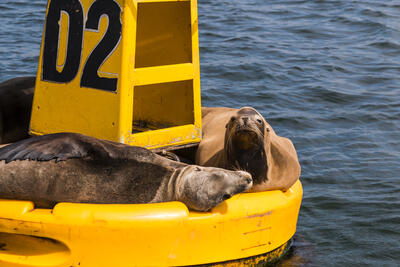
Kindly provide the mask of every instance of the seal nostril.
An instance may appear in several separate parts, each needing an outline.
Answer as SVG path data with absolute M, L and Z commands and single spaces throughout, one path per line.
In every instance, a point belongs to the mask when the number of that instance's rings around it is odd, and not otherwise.
M 248 184 L 252 183 L 252 179 L 251 178 L 247 178 L 246 180 Z
M 223 196 L 223 200 L 226 200 L 232 197 L 231 196 L 230 194 L 224 194 Z

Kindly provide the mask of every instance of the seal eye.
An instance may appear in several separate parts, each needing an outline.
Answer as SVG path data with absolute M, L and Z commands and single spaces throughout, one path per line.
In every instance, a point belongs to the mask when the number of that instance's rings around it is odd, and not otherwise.
M 231 117 L 230 122 L 231 122 L 235 121 L 235 117 Z
M 231 196 L 230 194 L 224 194 L 223 196 L 223 200 L 226 200 L 232 197 Z
M 201 169 L 200 168 L 196 166 L 195 169 L 195 171 L 201 171 Z
M 257 119 L 257 122 L 261 124 L 262 122 L 262 120 L 261 119 Z

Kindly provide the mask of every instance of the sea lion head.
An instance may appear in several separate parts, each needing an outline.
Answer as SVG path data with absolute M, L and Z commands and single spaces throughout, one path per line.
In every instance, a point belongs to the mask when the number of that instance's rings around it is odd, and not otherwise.
M 230 198 L 234 195 L 248 190 L 252 187 L 253 183 L 251 176 L 249 173 L 242 171 L 231 171 L 219 168 L 209 167 L 204 167 L 193 165 L 189 165 L 183 169 L 176 181 L 175 188 L 175 199 L 184 203 L 188 206 L 189 209 L 201 211 L 207 211 L 214 207 L 225 200 Z
M 267 173 L 268 169 L 267 158 L 270 141 L 269 134 L 270 130 L 269 126 L 261 114 L 257 112 L 254 108 L 248 107 L 240 108 L 235 115 L 231 117 L 229 121 L 226 125 L 225 142 L 224 147 L 225 157 L 227 161 L 227 168 L 248 171 L 252 176 L 255 184 L 259 184 L 267 180 Z

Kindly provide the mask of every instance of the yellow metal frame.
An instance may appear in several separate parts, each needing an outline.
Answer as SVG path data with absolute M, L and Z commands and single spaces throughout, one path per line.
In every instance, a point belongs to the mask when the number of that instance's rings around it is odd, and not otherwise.
M 150 149 L 199 142 L 201 137 L 201 109 L 197 6 L 197 0 L 156 0 L 114 0 L 122 8 L 121 17 L 122 29 L 120 41 L 98 70 L 97 74 L 101 77 L 109 78 L 118 77 L 117 90 L 113 92 L 81 87 L 82 72 L 87 59 L 102 39 L 109 26 L 107 16 L 100 18 L 98 32 L 83 29 L 83 41 L 80 66 L 75 78 L 65 84 L 43 80 L 43 55 L 46 25 L 45 24 L 37 76 L 30 128 L 30 134 L 39 135 L 60 132 L 75 132 L 123 143 L 146 147 Z M 69 20 L 67 15 L 61 13 L 57 55 L 57 70 L 61 72 L 66 61 Z M 86 22 L 88 10 L 95 0 L 80 0 Z M 45 17 L 48 18 L 50 0 Z
M 58 203 L 52 210 L 34 208 L 31 201 L 0 200 L 0 265 L 5 267 L 12 266 L 180 266 L 223 262 L 236 260 L 264 254 L 277 249 L 282 252 L 283 245 L 294 236 L 302 195 L 302 187 L 299 180 L 287 192 L 275 191 L 239 194 L 219 205 L 210 212 L 189 212 L 184 204 L 177 202 L 150 204 L 111 205 Z M 262 255 L 260 260 L 267 260 Z M 244 264 L 249 261 L 240 261 Z

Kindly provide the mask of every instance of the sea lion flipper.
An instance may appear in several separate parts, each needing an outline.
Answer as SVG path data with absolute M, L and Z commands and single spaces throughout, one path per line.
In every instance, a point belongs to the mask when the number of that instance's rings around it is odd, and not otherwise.
M 57 162 L 69 159 L 70 158 L 80 158 L 88 156 L 88 152 L 90 148 L 88 143 L 86 143 L 82 140 L 83 136 L 78 134 L 68 133 L 59 133 L 56 134 L 34 137 L 17 142 L 4 147 L 0 148 L 0 160 L 4 160 L 8 163 L 17 160 L 25 160 L 48 161 L 55 159 Z M 80 144 L 85 143 L 85 145 Z

